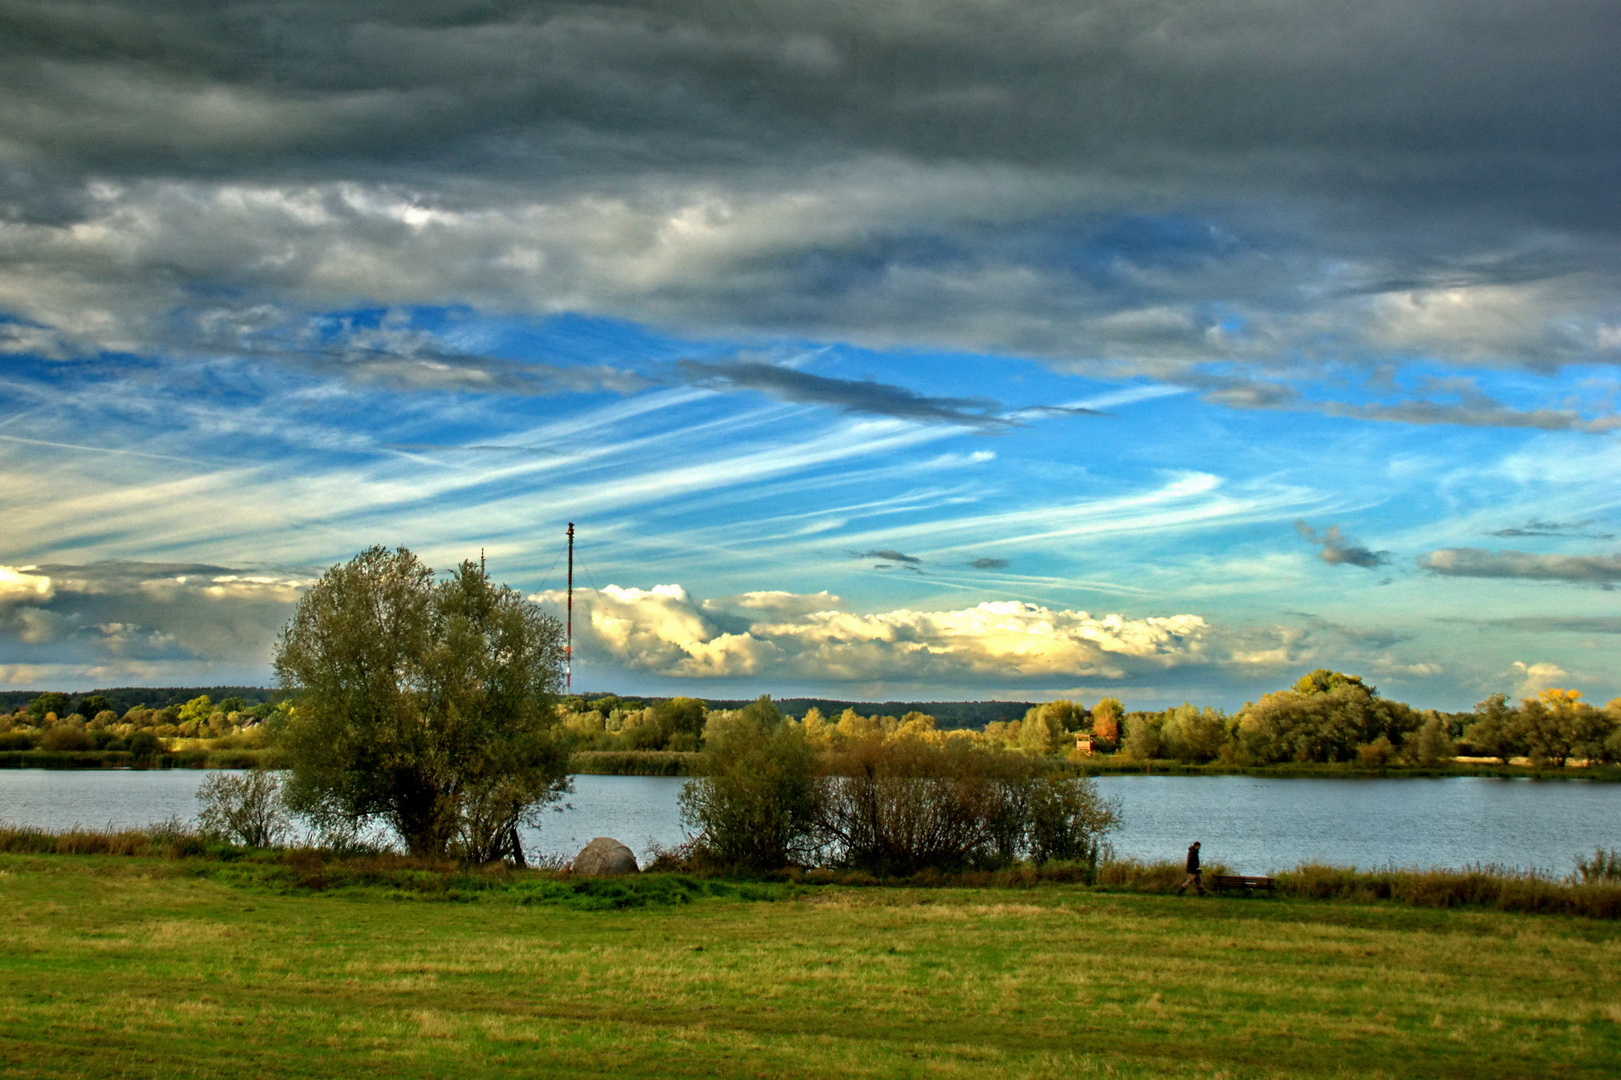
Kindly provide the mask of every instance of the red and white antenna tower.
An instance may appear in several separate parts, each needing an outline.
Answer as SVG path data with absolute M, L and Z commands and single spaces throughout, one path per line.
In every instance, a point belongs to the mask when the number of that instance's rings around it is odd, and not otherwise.
M 567 595 L 566 693 L 572 693 L 572 604 L 573 582 L 573 551 L 575 530 L 574 523 L 570 522 L 567 530 L 568 548 Z

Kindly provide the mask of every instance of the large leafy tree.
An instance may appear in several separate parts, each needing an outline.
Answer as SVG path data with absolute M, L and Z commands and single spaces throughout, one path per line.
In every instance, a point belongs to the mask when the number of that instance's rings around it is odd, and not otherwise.
M 1352 760 L 1359 747 L 1384 738 L 1395 746 L 1420 725 L 1420 718 L 1408 706 L 1380 698 L 1377 691 L 1356 677 L 1320 668 L 1301 678 L 1292 689 L 1262 696 L 1259 701 L 1245 706 L 1238 718 L 1237 735 L 1241 756 L 1255 762 L 1306 761 L 1327 762 Z
M 553 736 L 563 659 L 561 626 L 511 588 L 492 586 L 481 563 L 464 562 L 442 582 L 407 549 L 375 547 L 332 569 L 302 598 L 276 646 L 275 668 L 282 685 L 294 693 L 294 707 L 278 741 L 290 770 L 288 805 L 318 822 L 351 827 L 379 820 L 394 828 L 413 854 L 440 856 L 453 853 L 480 862 L 509 856 L 523 861 L 516 829 L 567 790 L 566 756 Z

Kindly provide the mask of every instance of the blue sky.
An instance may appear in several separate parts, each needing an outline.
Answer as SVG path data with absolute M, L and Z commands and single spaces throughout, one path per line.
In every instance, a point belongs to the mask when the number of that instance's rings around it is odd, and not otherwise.
M 363 5 L 318 15 L 268 4 L 260 22 L 206 22 L 162 3 L 75 23 L 80 45 L 66 49 L 56 8 L 18 15 L 0 73 L 20 103 L 0 123 L 0 682 L 18 687 L 265 682 L 274 634 L 320 570 L 372 544 L 407 545 L 438 567 L 486 551 L 494 575 L 555 607 L 565 524 L 578 524 L 576 684 L 624 692 L 930 699 L 1117 695 L 1142 708 L 1189 700 L 1233 707 L 1320 665 L 1359 673 L 1391 695 L 1445 709 L 1558 684 L 1615 697 L 1621 551 L 1615 117 L 1580 103 L 1615 99 L 1602 14 L 1576 4 L 1455 23 L 1444 5 L 1369 6 L 1356 26 L 1329 25 L 1311 5 L 1033 5 L 1018 19 L 977 4 L 695 8 L 687 14 L 574 5 L 447 15 L 437 4 Z

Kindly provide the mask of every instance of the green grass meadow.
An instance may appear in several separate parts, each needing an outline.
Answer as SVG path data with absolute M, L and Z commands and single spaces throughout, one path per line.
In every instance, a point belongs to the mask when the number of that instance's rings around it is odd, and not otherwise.
M 1044 884 L 1026 888 L 928 889 L 728 883 L 647 874 L 629 883 L 564 880 L 539 872 L 492 876 L 487 888 L 416 892 L 358 874 L 340 879 L 196 859 L 0 855 L 0 1077 L 765 1077 L 1102 1076 L 1611 1077 L 1621 1074 L 1621 924 L 1562 916 L 1267 898 L 1180 898 Z

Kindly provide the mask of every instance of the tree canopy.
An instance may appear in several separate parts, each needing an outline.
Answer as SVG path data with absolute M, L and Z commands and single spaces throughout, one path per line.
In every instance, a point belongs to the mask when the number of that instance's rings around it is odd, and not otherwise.
M 464 562 L 442 582 L 410 550 L 375 547 L 332 569 L 302 598 L 276 645 L 275 670 L 283 687 L 294 693 L 294 707 L 278 742 L 291 772 L 286 795 L 289 806 L 317 821 L 354 827 L 377 819 L 394 828 L 413 854 L 456 854 L 480 862 L 508 856 L 523 861 L 516 830 L 567 789 L 566 754 L 554 736 L 555 700 L 564 664 L 560 624 L 509 587 L 492 585 L 480 563 Z

